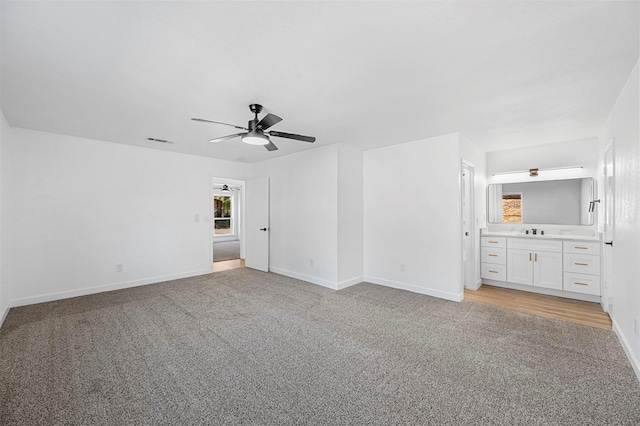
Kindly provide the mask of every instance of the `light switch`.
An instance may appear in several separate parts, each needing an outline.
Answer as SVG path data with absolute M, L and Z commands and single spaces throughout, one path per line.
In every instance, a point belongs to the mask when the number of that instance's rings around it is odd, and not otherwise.
M 195 215 L 195 222 L 200 222 L 200 215 L 201 214 L 197 213 Z

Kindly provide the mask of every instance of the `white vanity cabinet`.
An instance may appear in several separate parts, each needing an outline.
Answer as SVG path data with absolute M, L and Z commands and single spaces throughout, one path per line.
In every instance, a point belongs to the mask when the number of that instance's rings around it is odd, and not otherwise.
M 600 295 L 600 246 L 599 242 L 564 241 L 564 281 L 563 290 L 568 291 L 593 295 Z
M 489 279 L 497 281 L 506 281 L 506 238 L 494 237 L 481 237 L 481 278 L 485 279 Z
M 481 240 L 481 277 L 486 284 L 509 288 L 589 301 L 598 302 L 601 291 L 600 286 L 600 241 L 593 239 L 580 240 L 573 238 L 538 236 L 512 236 L 482 235 Z
M 514 238 L 509 238 L 507 241 L 507 281 L 518 284 L 540 287 L 559 290 L 563 290 L 563 266 L 562 241 L 538 240 L 533 240 Z

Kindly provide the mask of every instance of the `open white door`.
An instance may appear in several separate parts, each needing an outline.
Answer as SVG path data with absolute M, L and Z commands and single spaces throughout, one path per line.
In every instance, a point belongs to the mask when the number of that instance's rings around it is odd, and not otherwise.
M 612 315 L 614 306 L 613 294 L 614 278 L 614 250 L 613 245 L 615 224 L 614 221 L 614 196 L 615 190 L 614 171 L 614 157 L 615 155 L 613 139 L 606 148 L 604 155 L 604 219 L 603 236 L 604 240 L 602 256 L 603 256 L 603 272 L 602 305 L 605 311 Z
M 473 219 L 475 215 L 474 210 L 473 184 L 474 180 L 474 170 L 472 166 L 463 162 L 462 167 L 461 185 L 462 223 L 461 222 L 462 232 L 462 257 L 463 265 L 462 269 L 463 281 L 463 288 L 476 289 L 476 275 L 475 244 L 474 222 Z
M 251 268 L 263 271 L 268 272 L 269 260 L 269 177 L 259 178 L 246 180 L 245 193 L 245 266 Z

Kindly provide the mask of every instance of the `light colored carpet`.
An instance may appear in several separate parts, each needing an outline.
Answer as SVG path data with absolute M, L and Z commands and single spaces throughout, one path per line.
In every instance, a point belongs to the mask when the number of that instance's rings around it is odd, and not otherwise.
M 337 292 L 285 277 L 244 268 L 199 277 L 12 309 L 0 331 L 0 424 L 221 424 L 298 425 L 367 424 L 574 425 L 599 424 L 636 425 L 640 423 L 640 386 L 613 332 L 469 302 L 457 303 L 364 283 Z
M 219 242 L 213 243 L 213 262 L 231 260 L 236 259 L 240 259 L 240 241 L 230 241 L 226 242 Z

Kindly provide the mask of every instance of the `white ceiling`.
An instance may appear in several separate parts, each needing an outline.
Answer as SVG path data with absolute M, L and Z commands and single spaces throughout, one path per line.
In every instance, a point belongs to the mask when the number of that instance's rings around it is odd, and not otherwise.
M 2 1 L 2 109 L 10 125 L 225 159 L 253 162 L 339 141 L 365 149 L 460 131 L 487 151 L 596 136 L 639 57 L 639 1 L 521 2 L 148 2 L 25 2 Z M 247 106 L 256 102 L 285 119 L 272 129 L 318 137 L 315 145 L 273 137 L 280 150 L 272 152 L 234 140 L 212 145 L 206 140 L 238 132 L 230 127 L 192 122 L 191 116 L 244 125 L 252 116 Z M 169 145 L 145 141 L 148 136 L 176 141 Z

